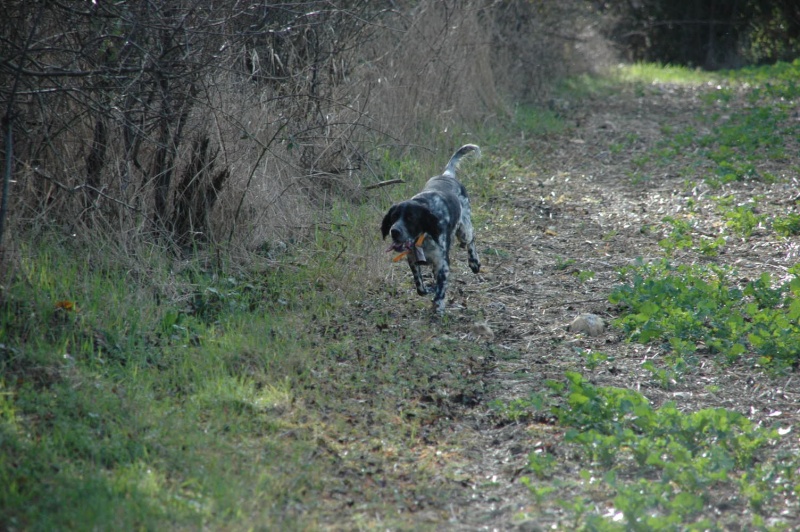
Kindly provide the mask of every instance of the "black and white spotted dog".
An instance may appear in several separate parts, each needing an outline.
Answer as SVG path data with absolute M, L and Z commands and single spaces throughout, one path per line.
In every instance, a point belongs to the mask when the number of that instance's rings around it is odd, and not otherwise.
M 439 313 L 444 313 L 445 296 L 450 268 L 449 255 L 454 235 L 462 246 L 467 248 L 469 268 L 476 274 L 480 269 L 480 261 L 475 247 L 470 202 L 465 188 L 456 178 L 456 168 L 461 158 L 472 152 L 481 153 L 478 145 L 466 144 L 456 151 L 441 175 L 429 179 L 422 191 L 406 201 L 393 205 L 383 219 L 381 227 L 383 238 L 391 235 L 392 243 L 389 250 L 407 253 L 407 257 L 418 295 L 433 293 L 433 307 Z M 420 265 L 431 263 L 436 285 L 432 290 L 425 285 Z

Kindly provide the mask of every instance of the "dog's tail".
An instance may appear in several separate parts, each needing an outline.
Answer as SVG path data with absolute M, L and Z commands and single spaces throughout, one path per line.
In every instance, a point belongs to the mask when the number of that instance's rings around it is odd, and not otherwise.
M 461 158 L 467 154 L 474 151 L 479 158 L 480 154 L 480 149 L 477 145 L 471 144 L 467 144 L 458 149 L 453 155 L 447 165 L 443 173 L 443 174 L 451 177 L 455 177 L 456 169 Z

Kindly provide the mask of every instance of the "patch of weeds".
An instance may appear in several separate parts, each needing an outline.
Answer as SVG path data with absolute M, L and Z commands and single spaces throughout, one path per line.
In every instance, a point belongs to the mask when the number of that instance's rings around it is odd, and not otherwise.
M 493 400 L 488 405 L 499 418 L 505 423 L 514 423 L 529 420 L 533 411 L 538 411 L 542 409 L 544 405 L 544 397 L 540 394 L 532 394 L 526 398 L 518 398 L 507 402 L 499 400 Z
M 755 213 L 755 204 L 751 202 L 733 207 L 719 206 L 718 209 L 726 221 L 726 226 L 735 234 L 745 239 L 749 239 L 753 232 L 767 217 L 763 215 L 759 215 Z
M 642 364 L 642 368 L 648 372 L 650 376 L 650 381 L 661 388 L 667 390 L 671 389 L 677 382 L 678 377 L 679 379 L 678 371 L 671 366 L 668 362 L 661 366 L 656 365 L 653 360 L 647 360 Z
M 528 456 L 528 467 L 535 476 L 540 479 L 550 478 L 556 469 L 557 463 L 557 459 L 545 449 L 537 449 Z M 554 490 L 551 488 L 546 491 L 533 491 L 531 483 L 521 479 L 537 497 L 538 500 L 544 494 Z
M 556 111 L 531 105 L 520 105 L 515 108 L 513 120 L 514 126 L 523 131 L 525 135 L 531 136 L 563 132 L 566 128 L 566 124 L 562 117 Z
M 693 233 L 693 227 L 689 221 L 668 216 L 661 220 L 671 228 L 669 234 L 657 243 L 664 251 L 667 256 L 672 256 L 676 250 L 688 249 L 692 248 L 694 244 Z
M 716 85 L 715 90 L 701 94 L 700 99 L 707 105 L 711 105 L 716 103 L 726 105 L 730 103 L 734 96 L 734 92 L 732 88 L 727 86 Z
M 772 228 L 780 235 L 786 237 L 791 236 L 800 235 L 800 214 L 794 213 L 789 213 L 788 215 L 775 217 L 772 221 Z
M 703 255 L 709 257 L 714 257 L 718 255 L 721 249 L 725 248 L 726 242 L 725 238 L 721 236 L 713 238 L 705 236 L 701 236 L 700 240 L 697 244 L 697 250 Z
M 651 264 L 642 264 L 622 269 L 621 274 L 629 283 L 617 287 L 610 295 L 611 303 L 625 305 L 625 314 L 617 322 L 632 340 L 646 343 L 653 339 L 662 339 L 674 338 L 702 340 L 705 332 L 712 323 L 727 331 L 737 328 L 737 324 L 728 322 L 734 317 L 733 307 L 743 298 L 740 290 L 727 287 L 725 283 L 728 272 L 724 269 L 712 266 L 704 267 L 672 266 L 667 260 Z
M 756 354 L 760 355 L 757 361 L 759 365 L 780 368 L 786 366 L 796 367 L 800 361 L 800 323 L 800 289 L 794 287 L 792 296 L 787 307 L 777 308 L 760 308 L 757 303 L 749 303 L 744 310 L 749 313 L 752 320 L 747 337 L 747 341 Z
M 485 255 L 490 256 L 494 256 L 501 259 L 507 259 L 511 258 L 511 254 L 505 250 L 497 248 L 489 247 L 485 247 L 482 252 Z
M 602 235 L 602 238 L 604 242 L 609 242 L 613 240 L 619 233 L 617 229 L 613 229 L 608 231 Z
M 613 360 L 615 359 L 602 352 L 590 350 L 586 350 L 580 349 L 579 354 L 584 358 L 584 365 L 588 370 L 593 371 L 602 364 Z
M 789 455 L 780 457 L 774 461 L 759 463 L 750 471 L 744 473 L 739 479 L 739 485 L 742 494 L 746 499 L 751 509 L 758 513 L 762 513 L 767 505 L 774 500 L 781 498 L 792 500 L 800 495 L 800 473 L 796 466 L 796 457 Z M 778 429 L 778 433 L 785 433 L 785 430 Z
M 570 258 L 566 258 L 559 256 L 556 259 L 555 269 L 561 271 L 565 270 L 575 264 L 577 260 Z
M 781 436 L 778 431 L 758 426 L 739 413 L 719 408 L 711 408 L 689 413 L 679 410 L 675 403 L 669 402 L 656 409 L 641 393 L 626 389 L 593 385 L 577 372 L 566 372 L 566 381 L 547 381 L 551 392 L 546 404 L 548 410 L 565 430 L 564 441 L 579 450 L 585 469 L 580 473 L 585 485 L 616 492 L 613 509 L 597 515 L 585 489 L 576 493 L 573 486 L 571 499 L 559 499 L 559 505 L 571 515 L 576 529 L 612 529 L 655 530 L 679 528 L 688 525 L 714 528 L 715 523 L 705 510 L 707 505 L 716 505 L 715 494 L 735 492 L 749 503 L 756 515 L 762 510 L 759 492 L 772 495 L 791 494 L 794 484 L 775 471 L 781 465 L 759 461 L 761 450 Z M 524 481 L 539 506 L 551 497 L 550 485 L 540 483 L 549 479 L 555 466 L 545 453 L 532 453 L 529 457 L 529 468 L 540 484 L 526 477 Z M 750 488 L 756 476 L 761 482 L 757 490 Z M 796 477 L 796 472 L 790 472 L 790 478 Z
M 753 163 L 733 160 L 722 160 L 718 162 L 714 175 L 707 176 L 705 180 L 712 188 L 718 188 L 723 185 L 735 182 L 758 178 L 759 176 Z
M 682 168 L 676 169 L 679 174 L 686 172 L 686 167 L 692 167 L 691 176 L 702 168 L 705 182 L 713 188 L 718 188 L 728 183 L 756 179 L 769 182 L 776 180 L 775 175 L 760 171 L 760 160 L 783 161 L 788 160 L 787 147 L 793 144 L 786 139 L 795 139 L 800 131 L 800 125 L 790 119 L 792 98 L 784 95 L 797 93 L 797 81 L 784 71 L 794 71 L 794 76 L 798 75 L 796 63 L 781 70 L 781 79 L 752 83 L 751 75 L 738 72 L 727 73 L 730 84 L 724 85 L 717 82 L 709 89 L 700 89 L 700 99 L 708 111 L 701 114 L 704 126 L 702 135 L 694 125 L 681 128 L 661 127 L 663 137 L 649 153 L 637 156 L 632 162 L 634 169 L 642 169 L 647 163 L 655 163 L 661 166 L 673 166 L 678 155 L 683 161 Z M 629 76 L 656 76 L 657 67 L 650 66 L 627 70 Z M 735 113 L 725 112 L 741 98 L 749 102 L 746 106 L 738 106 Z
M 633 172 L 629 172 L 628 176 L 632 185 L 641 185 L 650 182 L 653 178 L 648 174 L 637 171 Z
M 620 273 L 625 281 L 610 294 L 610 302 L 623 306 L 623 313 L 616 322 L 631 340 L 643 343 L 658 341 L 669 345 L 672 371 L 679 371 L 692 366 L 692 357 L 698 346 L 720 355 L 725 363 L 734 360 L 749 352 L 758 357 L 753 362 L 778 368 L 796 365 L 800 359 L 800 267 L 790 268 L 791 279 L 781 284 L 776 284 L 767 272 L 740 288 L 731 283 L 732 271 L 715 266 L 689 265 L 674 266 L 664 260 L 653 264 L 640 264 L 622 269 Z
M 620 142 L 615 142 L 610 145 L 610 150 L 612 154 L 618 154 L 631 149 L 635 145 L 636 145 L 640 138 L 636 133 L 629 132 L 628 131 Z
M 732 114 L 727 120 L 718 124 L 715 130 L 719 146 L 728 148 L 728 156 L 737 153 L 746 157 L 756 155 L 762 150 L 770 151 L 783 148 L 783 136 L 785 132 L 781 131 L 781 126 L 788 116 L 787 110 L 778 107 L 770 105 L 753 107 L 744 112 Z M 721 161 L 715 159 L 716 163 Z
M 647 180 L 650 176 L 644 176 L 639 170 L 645 167 L 650 163 L 652 159 L 651 155 L 647 154 L 642 154 L 644 155 L 639 155 L 631 159 L 631 164 L 636 171 L 632 173 L 629 173 L 629 176 L 634 183 L 637 184 Z

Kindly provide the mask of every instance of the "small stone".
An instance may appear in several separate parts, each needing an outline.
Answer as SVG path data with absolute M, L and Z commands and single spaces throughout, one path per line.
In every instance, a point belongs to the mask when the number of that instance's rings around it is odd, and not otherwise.
M 576 317 L 569 325 L 569 331 L 576 334 L 580 333 L 584 333 L 590 336 L 597 336 L 601 334 L 605 331 L 605 323 L 602 318 L 594 314 L 589 313 L 585 313 Z

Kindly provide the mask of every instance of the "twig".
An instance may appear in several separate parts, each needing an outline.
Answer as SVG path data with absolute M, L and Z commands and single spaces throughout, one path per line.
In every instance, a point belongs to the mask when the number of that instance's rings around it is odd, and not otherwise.
M 102 197 L 127 208 L 135 212 L 141 212 L 141 209 L 109 195 L 97 188 L 87 184 L 82 184 L 71 187 L 63 184 L 54 178 L 46 174 L 36 167 L 30 167 L 34 174 L 50 181 L 63 190 L 72 193 L 76 192 L 82 189 L 88 189 Z
M 606 297 L 602 297 L 600 298 L 596 298 L 583 300 L 579 300 L 567 301 L 545 305 L 544 304 L 543 308 L 550 308 L 562 306 L 567 306 L 575 304 L 591 303 L 594 302 L 606 301 L 609 299 Z
M 396 178 L 397 179 L 392 179 L 368 185 L 364 187 L 364 190 L 370 190 L 380 188 L 391 185 L 401 183 L 405 183 L 404 179 Z

